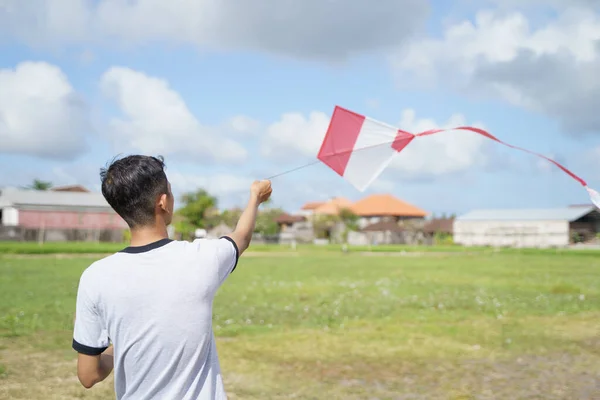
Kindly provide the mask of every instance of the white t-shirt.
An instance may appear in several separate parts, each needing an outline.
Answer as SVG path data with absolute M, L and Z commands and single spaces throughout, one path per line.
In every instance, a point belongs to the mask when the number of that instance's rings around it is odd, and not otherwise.
M 217 239 L 198 239 L 190 242 L 165 239 L 144 246 L 130 247 L 94 263 L 83 272 L 78 289 L 73 344 L 73 348 L 78 352 L 90 355 L 99 355 L 112 343 L 114 347 L 114 373 L 116 398 L 120 400 L 139 399 L 191 399 L 227 399 L 222 382 L 212 325 L 212 305 L 216 291 L 238 264 L 239 252 L 233 240 L 228 237 Z

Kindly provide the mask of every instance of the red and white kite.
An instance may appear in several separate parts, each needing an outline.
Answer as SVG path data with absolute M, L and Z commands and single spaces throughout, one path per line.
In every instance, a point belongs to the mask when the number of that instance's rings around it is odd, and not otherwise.
M 317 158 L 336 172 L 359 190 L 363 191 L 378 177 L 394 158 L 398 154 L 416 138 L 451 130 L 459 130 L 470 131 L 488 138 L 506 146 L 529 153 L 547 160 L 555 165 L 582 185 L 587 191 L 592 201 L 596 207 L 600 208 L 600 193 L 588 187 L 585 181 L 554 160 L 540 154 L 502 142 L 491 134 L 479 128 L 465 126 L 448 129 L 436 129 L 414 134 L 407 132 L 340 107 L 336 106 Z

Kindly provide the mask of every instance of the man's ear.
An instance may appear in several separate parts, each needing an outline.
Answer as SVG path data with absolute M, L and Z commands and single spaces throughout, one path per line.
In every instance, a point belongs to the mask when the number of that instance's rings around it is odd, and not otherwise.
M 158 204 L 159 208 L 164 212 L 168 214 L 169 213 L 168 202 L 168 195 L 166 194 L 162 194 L 160 197 Z

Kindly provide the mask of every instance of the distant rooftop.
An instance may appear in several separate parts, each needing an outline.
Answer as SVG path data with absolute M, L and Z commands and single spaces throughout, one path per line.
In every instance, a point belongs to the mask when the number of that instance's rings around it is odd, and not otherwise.
M 324 204 L 326 202 L 309 202 L 305 204 L 304 204 L 301 209 L 304 210 L 313 210 Z
M 53 187 L 49 190 L 53 191 L 68 192 L 89 192 L 91 191 L 81 185 L 69 185 L 65 186 Z
M 475 210 L 458 217 L 456 221 L 521 221 L 532 220 L 555 221 L 575 221 L 597 210 L 592 206 L 579 206 L 575 207 L 554 208 L 540 209 L 499 209 Z
M 336 197 L 324 203 L 315 208 L 313 211 L 315 214 L 324 215 L 335 215 L 339 214 L 342 209 L 348 209 L 353 206 L 351 201 L 345 198 L 341 197 Z
M 360 200 L 353 204 L 351 209 L 356 214 L 363 217 L 374 216 L 414 217 L 423 217 L 427 216 L 427 212 L 413 205 L 403 201 L 389 194 L 374 194 Z
M 101 193 L 87 192 L 56 191 L 50 190 L 45 191 L 20 189 L 12 187 L 0 188 L 0 207 L 13 206 L 40 206 L 49 207 L 53 206 L 64 207 L 81 207 L 104 208 L 110 208 L 110 206 L 106 201 Z
M 437 233 L 453 233 L 453 226 L 454 218 L 434 218 L 428 222 L 424 225 L 423 230 L 426 233 L 434 234 Z
M 279 223 L 280 224 L 291 224 L 304 221 L 307 219 L 303 216 L 292 215 L 285 213 L 276 218 L 275 222 Z

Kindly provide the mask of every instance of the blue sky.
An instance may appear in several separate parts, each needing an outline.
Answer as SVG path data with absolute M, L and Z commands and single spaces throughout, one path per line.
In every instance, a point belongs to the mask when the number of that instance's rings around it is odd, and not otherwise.
M 250 182 L 313 161 L 335 104 L 411 131 L 462 125 L 483 126 L 503 141 L 551 156 L 600 189 L 600 79 L 596 76 L 600 66 L 600 14 L 583 1 L 570 4 L 498 1 L 426 2 L 414 0 L 384 0 L 376 11 L 364 1 L 328 2 L 283 3 L 261 0 L 243 5 L 227 0 L 210 9 L 203 1 L 175 0 L 167 15 L 150 0 L 136 2 L 67 0 L 61 2 L 4 0 L 8 7 L 0 8 L 0 171 L 0 185 L 25 185 L 35 178 L 47 179 L 57 185 L 79 183 L 98 190 L 98 169 L 117 154 L 164 154 L 176 195 L 203 186 L 219 197 L 222 207 L 244 204 Z M 451 132 L 414 141 L 364 194 L 359 192 L 322 164 L 273 179 L 273 201 L 292 212 L 305 202 L 341 196 L 356 199 L 371 193 L 387 192 L 434 213 L 464 213 L 474 208 L 549 207 L 590 202 L 579 184 L 548 163 L 465 132 Z

